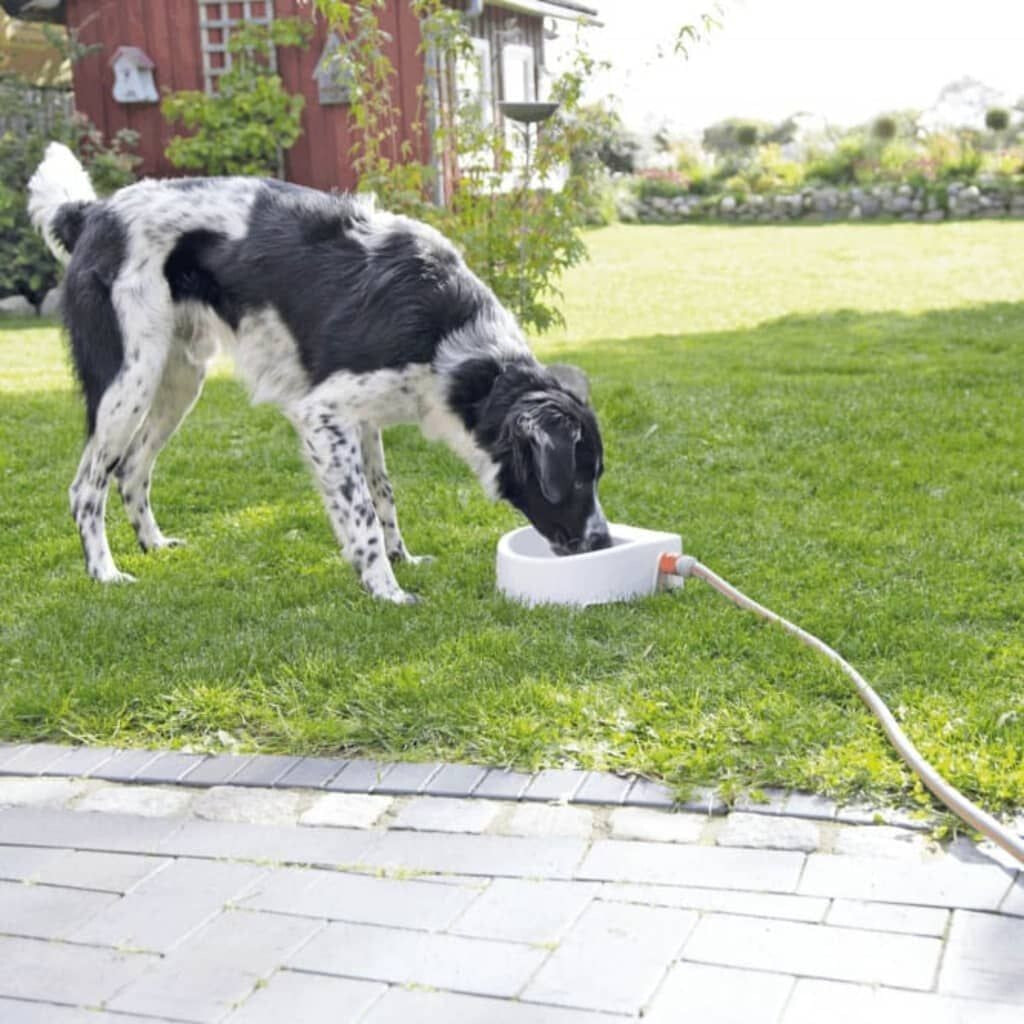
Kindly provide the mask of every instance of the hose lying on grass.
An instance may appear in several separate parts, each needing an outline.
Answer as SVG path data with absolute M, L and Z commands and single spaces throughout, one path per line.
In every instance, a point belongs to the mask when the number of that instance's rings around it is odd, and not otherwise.
M 830 646 L 790 621 L 751 599 L 691 556 L 671 554 L 661 556 L 659 569 L 670 583 L 694 576 L 701 579 L 738 606 L 778 625 L 838 665 L 854 684 L 860 697 L 874 715 L 899 754 L 933 794 L 959 818 L 1003 848 L 1024 864 L 1024 841 L 992 816 L 975 805 L 942 777 L 921 754 L 903 731 L 886 705 L 864 678 Z

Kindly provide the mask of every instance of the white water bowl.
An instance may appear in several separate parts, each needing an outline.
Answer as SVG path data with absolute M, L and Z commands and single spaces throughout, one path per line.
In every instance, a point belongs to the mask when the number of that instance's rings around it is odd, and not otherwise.
M 649 530 L 622 524 L 608 524 L 613 546 L 602 550 L 563 557 L 556 556 L 545 539 L 532 527 L 524 527 L 505 534 L 499 541 L 497 552 L 497 585 L 500 592 L 527 605 L 550 604 L 584 606 L 624 601 L 652 594 L 657 590 L 659 574 L 659 556 L 664 553 L 683 553 L 680 535 Z

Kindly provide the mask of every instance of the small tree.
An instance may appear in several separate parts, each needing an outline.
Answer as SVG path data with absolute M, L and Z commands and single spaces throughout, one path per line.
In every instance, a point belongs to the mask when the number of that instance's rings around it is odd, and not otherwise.
M 1010 114 L 1007 109 L 1000 107 L 994 107 L 987 110 L 985 117 L 985 124 L 988 129 L 994 133 L 999 134 L 1004 132 L 1009 128 L 1010 120 Z
M 246 23 L 232 30 L 227 46 L 231 59 L 231 68 L 218 78 L 218 89 L 213 95 L 189 90 L 167 95 L 160 106 L 164 117 L 172 125 L 179 123 L 190 134 L 173 136 L 166 149 L 167 157 L 178 167 L 214 175 L 246 175 L 275 176 L 279 170 L 281 152 L 290 148 L 300 136 L 304 97 L 287 93 L 279 76 L 271 70 L 270 57 L 274 47 L 305 46 L 314 30 L 309 22 L 296 19 L 277 19 L 268 26 Z
M 871 126 L 871 134 L 874 139 L 883 144 L 890 142 L 895 138 L 898 128 L 896 120 L 892 116 L 886 115 L 881 115 L 875 119 Z

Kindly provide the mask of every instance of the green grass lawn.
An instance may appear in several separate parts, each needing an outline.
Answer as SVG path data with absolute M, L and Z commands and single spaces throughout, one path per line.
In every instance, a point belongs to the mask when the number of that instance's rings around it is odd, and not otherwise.
M 411 610 L 372 603 L 340 560 L 290 426 L 271 408 L 251 408 L 231 378 L 218 375 L 158 466 L 153 503 L 164 530 L 188 538 L 187 549 L 140 555 L 115 497 L 108 518 L 112 547 L 136 586 L 104 588 L 88 581 L 64 497 L 78 458 L 84 419 L 56 328 L 23 323 L 0 326 L 0 738 L 39 739 L 451 759 L 533 768 L 561 764 L 642 771 L 680 784 L 719 783 L 731 790 L 781 783 L 833 794 L 891 797 L 910 788 L 908 775 L 842 676 L 785 635 L 740 612 L 701 584 L 634 604 L 581 611 L 521 609 L 494 594 L 493 546 L 518 516 L 488 503 L 462 463 L 408 427 L 389 432 L 390 465 L 411 550 L 439 556 L 433 566 L 399 569 L 401 583 L 426 599 Z M 747 592 L 837 646 L 876 686 L 921 749 L 956 784 L 994 808 L 1024 804 L 1024 259 L 1024 224 L 997 222 L 923 226 L 611 228 L 591 235 L 593 261 L 566 280 L 567 329 L 540 344 L 543 353 L 576 361 L 590 372 L 608 449 L 603 501 L 611 519 L 682 532 L 686 548 Z

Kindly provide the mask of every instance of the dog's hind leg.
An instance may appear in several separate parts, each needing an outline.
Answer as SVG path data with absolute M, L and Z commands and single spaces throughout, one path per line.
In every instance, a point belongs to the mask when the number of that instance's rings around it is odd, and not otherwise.
M 105 507 L 111 476 L 122 463 L 140 426 L 148 414 L 159 385 L 173 328 L 173 312 L 165 283 L 162 278 L 154 282 L 133 280 L 115 284 L 105 302 L 112 305 L 123 341 L 123 354 L 120 368 L 93 406 L 93 428 L 70 491 L 71 509 L 81 538 L 88 574 L 101 582 L 125 582 L 133 579 L 117 569 L 110 550 L 105 529 Z M 72 334 L 81 329 L 71 316 Z
M 290 412 L 320 487 L 331 524 L 344 556 L 357 572 L 364 586 L 372 596 L 398 604 L 414 603 L 416 599 L 402 590 L 395 577 L 384 547 L 384 537 L 364 471 L 360 440 L 360 427 L 341 421 L 326 403 L 313 401 L 302 403 Z
M 199 397 L 206 374 L 205 361 L 195 361 L 189 350 L 181 346 L 181 339 L 176 338 L 166 363 L 150 409 L 115 472 L 125 509 L 135 531 L 139 545 L 144 552 L 184 544 L 181 540 L 165 536 L 157 525 L 151 506 L 149 496 L 153 466 L 161 450 L 183 421 Z
M 412 556 L 406 547 L 399 528 L 393 490 L 388 477 L 380 429 L 364 422 L 361 426 L 361 447 L 363 466 L 375 509 L 382 528 L 386 554 L 391 561 L 418 564 L 432 560 L 432 556 Z

